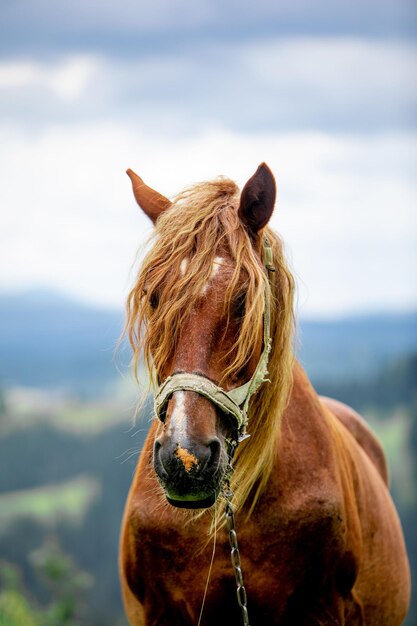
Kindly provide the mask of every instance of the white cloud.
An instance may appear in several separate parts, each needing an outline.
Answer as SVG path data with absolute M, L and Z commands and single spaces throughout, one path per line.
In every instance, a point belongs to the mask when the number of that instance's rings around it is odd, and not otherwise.
M 248 135 L 213 128 L 204 133 L 184 138 L 164 138 L 120 124 L 85 125 L 50 127 L 46 132 L 29 135 L 18 129 L 1 128 L 0 165 L 4 182 L 0 190 L 0 284 L 3 289 L 40 285 L 57 287 L 96 303 L 121 306 L 130 282 L 129 271 L 139 244 L 150 231 L 150 226 L 134 203 L 125 169 L 131 167 L 164 194 L 171 195 L 190 183 L 223 174 L 236 179 L 242 186 L 261 160 L 266 160 L 275 172 L 278 185 L 278 203 L 272 223 L 286 241 L 301 288 L 300 303 L 303 314 L 335 314 L 355 310 L 411 307 L 417 304 L 417 288 L 411 271 L 416 265 L 416 206 L 417 187 L 410 163 L 416 163 L 416 136 L 388 134 L 357 138 L 315 133 Z
M 86 56 L 78 55 L 66 58 L 56 63 L 44 63 L 33 61 L 11 61 L 0 63 L 0 89 L 10 93 L 16 95 L 16 89 L 26 90 L 31 89 L 37 90 L 44 89 L 64 100 L 75 100 L 80 98 L 89 82 L 99 69 L 99 60 L 91 55 Z

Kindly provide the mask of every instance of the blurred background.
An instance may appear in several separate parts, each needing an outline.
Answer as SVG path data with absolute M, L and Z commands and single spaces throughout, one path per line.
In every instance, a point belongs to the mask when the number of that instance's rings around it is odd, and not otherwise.
M 318 390 L 347 402 L 363 414 L 382 440 L 389 460 L 393 496 L 401 515 L 414 577 L 417 573 L 417 326 L 416 109 L 416 4 L 411 0 L 290 1 L 203 0 L 103 1 L 1 0 L 0 11 L 0 433 L 0 626 L 124 626 L 117 574 L 118 536 L 124 502 L 150 417 L 149 411 L 134 425 L 132 419 L 138 391 L 129 374 L 127 349 L 114 358 L 114 349 L 123 325 L 124 300 L 133 278 L 135 254 L 151 228 L 134 203 L 125 168 L 130 167 L 167 197 L 193 182 L 226 174 L 242 185 L 265 160 L 276 174 L 279 195 L 272 225 L 282 234 L 297 281 L 297 352 Z M 416 598 L 407 625 L 417 625 Z

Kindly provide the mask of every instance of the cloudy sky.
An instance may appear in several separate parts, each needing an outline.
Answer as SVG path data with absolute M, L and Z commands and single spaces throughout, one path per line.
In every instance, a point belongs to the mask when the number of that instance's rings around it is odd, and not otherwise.
M 290 1 L 202 0 L 139 0 L 54 2 L 50 0 L 3 0 L 0 9 L 0 291 L 43 287 L 57 289 L 92 303 L 121 308 L 132 277 L 131 267 L 138 247 L 151 228 L 134 204 L 125 170 L 130 167 L 168 197 L 190 183 L 224 174 L 242 184 L 265 159 L 276 175 L 279 196 L 272 224 L 283 236 L 299 287 L 298 308 L 303 316 L 331 316 L 357 312 L 407 310 L 417 307 L 417 216 L 417 150 L 416 9 L 411 0 Z

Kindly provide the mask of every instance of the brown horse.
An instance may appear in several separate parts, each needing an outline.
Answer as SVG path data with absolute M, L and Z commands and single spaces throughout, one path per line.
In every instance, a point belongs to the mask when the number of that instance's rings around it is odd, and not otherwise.
M 124 604 L 130 623 L 137 626 L 214 626 L 245 624 L 236 597 L 236 585 L 225 524 L 223 487 L 229 477 L 231 452 L 237 445 L 231 481 L 250 626 L 286 626 L 343 625 L 394 626 L 402 624 L 408 609 L 410 585 L 408 564 L 400 523 L 387 487 L 387 468 L 382 448 L 361 417 L 346 405 L 317 395 L 292 353 L 293 281 L 285 262 L 281 242 L 268 226 L 275 202 L 275 180 L 268 167 L 263 163 L 241 191 L 228 178 L 195 185 L 171 202 L 148 187 L 129 169 L 136 201 L 155 224 L 153 247 L 149 250 L 128 300 L 127 328 L 137 361 L 143 353 L 156 384 L 155 417 L 140 457 L 126 507 L 122 531 L 120 562 Z

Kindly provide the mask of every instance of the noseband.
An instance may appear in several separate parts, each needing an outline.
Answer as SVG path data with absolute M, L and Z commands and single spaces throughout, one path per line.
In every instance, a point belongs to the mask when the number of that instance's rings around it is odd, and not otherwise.
M 168 377 L 158 388 L 154 401 L 155 414 L 163 422 L 165 418 L 167 405 L 170 398 L 175 391 L 193 391 L 207 398 L 218 407 L 224 413 L 231 417 L 236 427 L 238 440 L 245 438 L 248 418 L 248 410 L 250 398 L 267 379 L 268 371 L 268 361 L 271 345 L 270 325 L 271 321 L 271 291 L 269 279 L 265 283 L 264 296 L 265 304 L 263 316 L 263 348 L 256 369 L 250 380 L 244 384 L 229 391 L 223 389 L 204 376 L 191 373 L 178 373 Z M 264 238 L 263 242 L 262 261 L 268 273 L 274 271 L 272 249 L 268 240 Z

